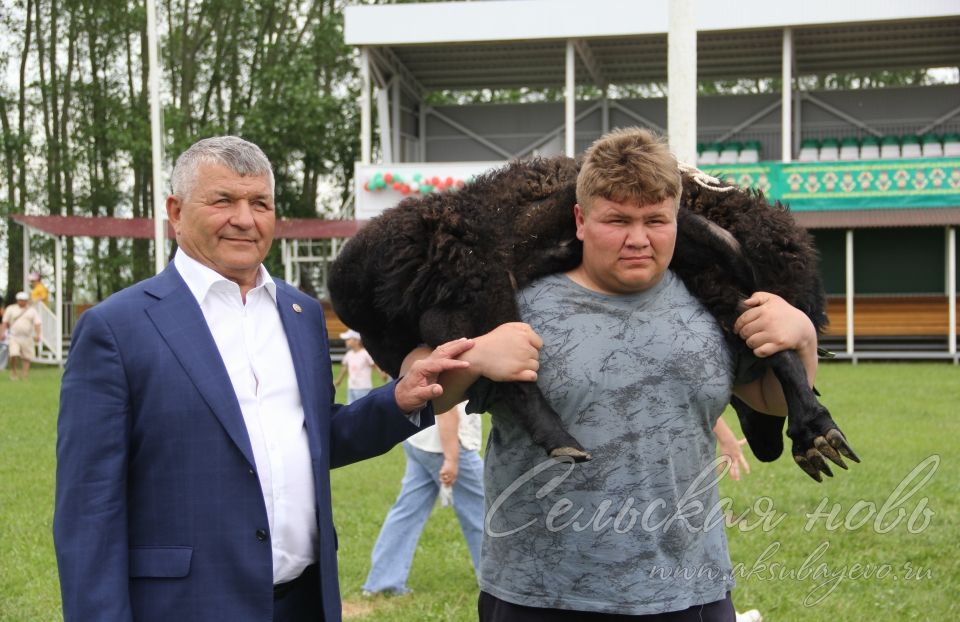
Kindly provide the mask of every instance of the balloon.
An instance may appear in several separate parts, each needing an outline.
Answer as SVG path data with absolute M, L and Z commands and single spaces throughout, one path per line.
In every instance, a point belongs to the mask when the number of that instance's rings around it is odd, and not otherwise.
M 448 177 L 444 180 L 446 186 L 450 186 L 453 185 L 454 181 L 452 177 Z
M 419 173 L 414 173 L 412 177 L 413 181 L 418 182 L 422 179 L 422 174 L 418 172 Z
M 418 192 L 420 189 L 420 185 L 418 182 L 416 174 L 414 177 L 414 181 L 409 184 L 409 188 L 411 192 Z
M 393 189 L 399 191 L 400 191 L 403 186 L 399 181 L 395 181 L 392 185 Z
M 394 177 L 393 176 L 390 172 L 388 172 L 384 174 L 383 178 L 386 183 L 389 184 L 393 181 Z

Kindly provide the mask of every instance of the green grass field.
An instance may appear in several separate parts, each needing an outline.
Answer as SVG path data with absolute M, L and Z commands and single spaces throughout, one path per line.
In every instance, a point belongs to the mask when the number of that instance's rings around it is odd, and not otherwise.
M 759 608 L 767 622 L 890 620 L 960 620 L 960 546 L 960 495 L 956 494 L 960 473 L 960 368 L 946 364 L 831 364 L 822 366 L 817 387 L 864 462 L 818 486 L 788 460 L 766 465 L 751 461 L 752 473 L 740 482 L 722 481 L 721 494 L 731 499 L 731 510 L 741 519 L 728 530 L 732 560 L 740 570 L 734 600 L 739 609 Z M 22 622 L 60 620 L 58 584 L 51 534 L 56 416 L 60 371 L 37 367 L 28 382 L 14 382 L 0 374 L 0 620 Z M 403 470 L 403 453 L 397 448 L 385 456 L 333 472 L 335 514 L 340 540 L 340 574 L 347 618 L 367 621 L 474 620 L 477 587 L 453 511 L 437 509 L 423 534 L 409 582 L 415 593 L 399 598 L 361 598 L 360 588 L 369 566 L 369 554 L 383 518 L 396 495 Z

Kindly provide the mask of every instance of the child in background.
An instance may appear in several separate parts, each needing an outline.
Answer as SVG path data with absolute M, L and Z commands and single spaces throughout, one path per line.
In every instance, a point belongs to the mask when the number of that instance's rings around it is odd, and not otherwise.
M 344 340 L 348 349 L 342 360 L 340 373 L 335 381 L 335 386 L 339 387 L 345 376 L 348 376 L 348 388 L 347 405 L 369 393 L 373 387 L 371 372 L 375 367 L 385 379 L 386 375 L 377 368 L 369 353 L 363 347 L 361 337 L 359 333 L 351 329 L 339 335 Z

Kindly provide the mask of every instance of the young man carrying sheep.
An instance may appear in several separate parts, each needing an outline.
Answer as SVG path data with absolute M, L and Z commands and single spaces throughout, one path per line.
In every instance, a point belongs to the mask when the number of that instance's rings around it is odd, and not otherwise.
M 593 461 L 577 464 L 546 459 L 513 417 L 487 401 L 489 383 L 483 379 L 472 386 L 470 411 L 491 411 L 494 425 L 485 459 L 485 528 L 481 565 L 479 610 L 481 622 L 592 620 L 702 620 L 732 622 L 736 615 L 729 595 L 734 585 L 718 498 L 713 427 L 734 392 L 759 411 L 784 417 L 787 407 L 772 371 L 756 379 L 732 354 L 716 321 L 668 268 L 676 242 L 680 177 L 676 160 L 662 141 L 645 130 L 629 129 L 605 135 L 588 150 L 578 179 L 576 212 L 577 236 L 583 243 L 583 262 L 569 273 L 546 276 L 518 292 L 521 316 L 543 340 L 537 383 L 570 432 L 592 451 Z M 776 295 L 754 293 L 734 328 L 760 358 L 787 348 L 799 351 L 811 383 L 816 371 L 816 332 L 808 317 Z

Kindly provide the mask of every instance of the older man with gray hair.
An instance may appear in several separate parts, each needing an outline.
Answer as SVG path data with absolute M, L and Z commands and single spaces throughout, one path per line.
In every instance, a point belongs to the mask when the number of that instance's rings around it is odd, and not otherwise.
M 57 447 L 58 466 L 54 531 L 65 620 L 260 621 L 339 620 L 341 615 L 329 469 L 381 454 L 433 421 L 432 399 L 444 410 L 461 398 L 437 383 L 442 371 L 509 379 L 529 372 L 528 347 L 519 347 L 512 362 L 508 349 L 488 347 L 483 339 L 451 341 L 406 368 L 405 375 L 348 406 L 335 405 L 328 341 L 321 304 L 283 281 L 272 279 L 263 264 L 275 234 L 274 176 L 268 159 L 255 144 L 230 136 L 201 140 L 176 161 L 166 208 L 180 248 L 164 272 L 118 293 L 83 314 L 75 330 L 62 384 Z M 477 351 L 468 363 L 455 358 L 470 349 Z

